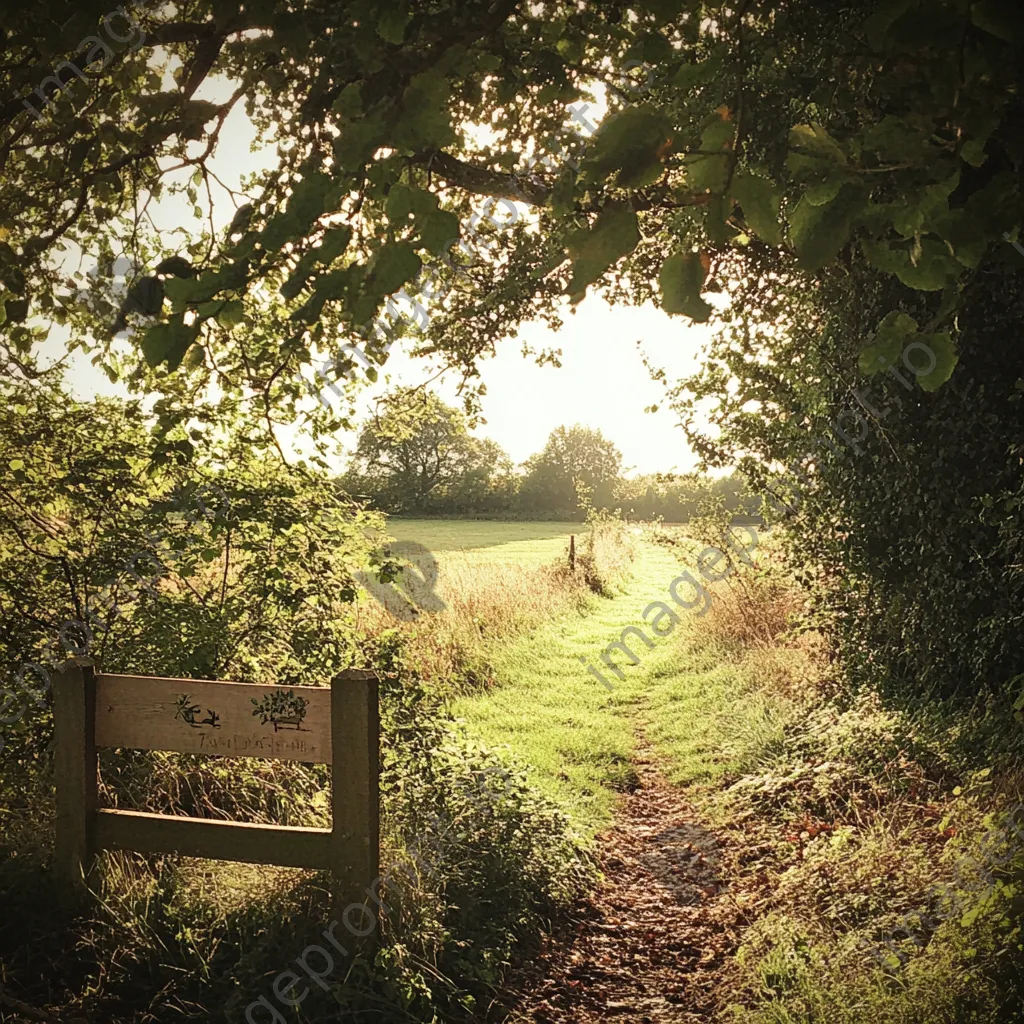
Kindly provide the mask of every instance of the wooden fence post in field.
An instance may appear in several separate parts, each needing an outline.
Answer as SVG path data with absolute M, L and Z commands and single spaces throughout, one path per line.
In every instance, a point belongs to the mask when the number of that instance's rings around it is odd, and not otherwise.
M 70 660 L 62 666 L 54 681 L 55 770 L 57 805 L 55 870 L 65 897 L 78 898 L 86 894 L 95 853 L 95 820 L 98 768 L 95 738 L 95 681 L 92 665 Z
M 575 541 L 575 535 L 570 535 L 569 560 L 569 564 L 570 570 L 574 572 L 576 564 Z
M 59 885 L 67 894 L 82 895 L 97 851 L 122 850 L 330 870 L 336 875 L 336 897 L 342 912 L 353 903 L 370 905 L 367 896 L 379 876 L 379 735 L 378 678 L 372 671 L 344 671 L 328 687 L 284 687 L 217 681 L 94 674 L 92 666 L 71 661 L 62 668 L 54 685 L 57 812 L 55 869 Z M 97 747 L 127 748 L 280 759 L 332 765 L 333 821 L 330 829 L 262 825 L 97 807 Z M 368 936 L 376 927 L 365 928 L 365 912 L 351 923 L 351 931 Z

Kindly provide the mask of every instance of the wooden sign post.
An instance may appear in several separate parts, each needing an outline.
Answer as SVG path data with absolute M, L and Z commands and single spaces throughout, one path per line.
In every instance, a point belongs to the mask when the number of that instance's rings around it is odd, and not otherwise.
M 365 891 L 379 876 L 379 737 L 378 678 L 372 671 L 348 670 L 334 679 L 330 688 L 280 687 L 232 682 L 95 674 L 92 665 L 75 660 L 64 664 L 54 684 L 57 815 L 55 868 L 66 892 L 79 895 L 87 892 L 96 852 L 103 850 L 127 850 L 330 870 L 337 876 L 340 905 L 366 902 Z M 254 756 L 332 765 L 332 829 L 300 828 L 181 817 L 97 807 L 98 751 L 101 746 L 234 756 Z

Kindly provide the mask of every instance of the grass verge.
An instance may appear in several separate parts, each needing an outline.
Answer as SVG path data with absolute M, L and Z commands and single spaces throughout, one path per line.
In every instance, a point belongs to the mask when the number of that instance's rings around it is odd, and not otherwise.
M 1024 939 L 1024 876 L 1021 741 L 1011 727 L 992 731 L 990 709 L 933 704 L 919 710 L 896 707 L 874 692 L 851 693 L 829 669 L 822 644 L 811 634 L 782 630 L 786 617 L 798 623 L 799 595 L 765 565 L 741 586 L 724 592 L 692 635 L 686 673 L 655 676 L 637 706 L 638 719 L 708 824 L 719 833 L 727 856 L 721 870 L 746 918 L 720 992 L 720 1020 L 748 1024 L 947 1024 L 964 1021 L 994 1024 L 1024 1019 Z

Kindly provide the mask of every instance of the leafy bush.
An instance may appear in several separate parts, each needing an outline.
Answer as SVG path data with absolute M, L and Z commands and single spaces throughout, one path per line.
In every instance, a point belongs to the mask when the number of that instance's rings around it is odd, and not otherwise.
M 196 472 L 185 465 L 183 439 L 160 461 L 139 456 L 151 441 L 138 405 L 68 402 L 54 388 L 19 389 L 0 411 L 0 459 L 16 464 L 14 480 L 0 500 L 0 654 L 10 676 L 28 658 L 47 669 L 64 654 L 54 640 L 65 621 L 88 616 L 88 651 L 107 671 L 323 686 L 343 667 L 372 666 L 381 674 L 383 859 L 395 884 L 376 959 L 356 955 L 332 976 L 330 993 L 316 990 L 302 1006 L 300 1020 L 373 1010 L 380 1019 L 430 1019 L 436 1011 L 466 1013 L 493 990 L 512 958 L 524 956 L 540 929 L 592 875 L 563 817 L 529 790 L 520 772 L 466 742 L 437 695 L 408 664 L 408 634 L 389 628 L 368 637 L 356 627 L 354 574 L 372 563 L 383 576 L 397 568 L 362 535 L 380 521 L 341 497 L 325 474 L 226 448 L 200 478 L 225 496 L 190 521 L 173 499 L 197 495 Z M 142 1004 L 159 1020 L 185 1011 L 238 1022 L 268 982 L 330 922 L 329 879 L 309 872 L 208 863 L 175 857 L 103 854 L 100 862 L 99 902 L 77 919 L 57 905 L 49 870 L 53 837 L 52 717 L 45 701 L 13 726 L 0 765 L 0 898 L 9 912 L 0 926 L 5 984 L 28 1002 L 69 1006 L 103 1020 L 133 1020 Z M 320 827 L 330 825 L 329 772 L 323 765 L 104 749 L 101 753 L 101 796 L 106 805 L 175 814 Z M 132 584 L 124 559 L 137 551 L 145 554 L 145 573 Z M 272 720 L 296 712 L 287 701 L 253 710 Z M 92 601 L 105 584 L 109 602 Z

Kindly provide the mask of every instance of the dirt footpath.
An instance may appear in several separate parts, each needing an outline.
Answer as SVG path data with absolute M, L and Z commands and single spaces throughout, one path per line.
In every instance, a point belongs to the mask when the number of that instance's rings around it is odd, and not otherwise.
M 738 910 L 718 873 L 723 853 L 715 836 L 696 823 L 695 814 L 679 789 L 666 782 L 649 747 L 640 746 L 635 763 L 639 784 L 624 800 L 614 825 L 600 837 L 601 865 L 605 878 L 599 889 L 572 915 L 562 938 L 550 940 L 518 996 L 510 1020 L 522 1024 L 588 1024 L 599 1021 L 636 1022 L 640 1024 L 686 1024 L 710 1021 L 716 1008 L 715 993 L 720 991 L 722 965 L 734 948 Z

